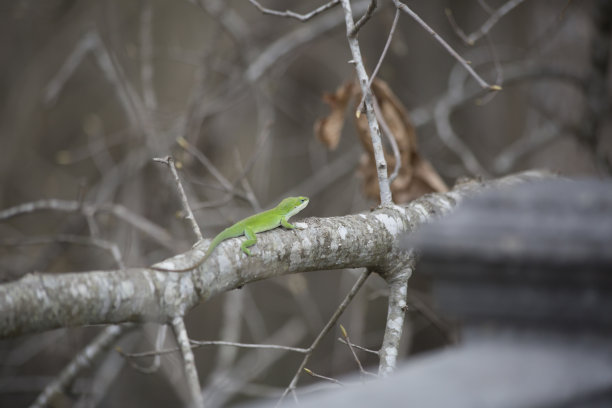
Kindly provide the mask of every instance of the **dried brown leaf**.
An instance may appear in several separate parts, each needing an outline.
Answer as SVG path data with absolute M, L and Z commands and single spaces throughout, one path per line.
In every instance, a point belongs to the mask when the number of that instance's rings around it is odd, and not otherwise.
M 317 121 L 314 128 L 316 137 L 330 150 L 334 150 L 338 145 L 345 119 L 345 114 L 346 108 L 351 98 L 354 84 L 351 82 L 347 82 L 342 85 L 332 94 L 327 93 L 323 96 L 323 100 L 330 106 L 331 110 L 330 114 L 326 117 Z
M 415 130 L 410 120 L 407 110 L 384 81 L 375 78 L 372 84 L 372 91 L 378 105 L 381 116 L 395 141 L 398 147 L 401 166 L 397 176 L 391 185 L 394 202 L 399 203 L 405 203 L 427 193 L 448 191 L 448 187 L 429 162 L 420 156 L 417 147 L 417 140 Z M 334 94 L 325 94 L 324 99 L 331 107 L 331 114 L 315 123 L 315 134 L 329 149 L 334 150 L 338 145 L 345 119 L 346 107 L 352 98 L 356 103 L 361 100 L 361 94 L 358 87 L 353 82 L 347 82 L 338 88 Z M 379 187 L 373 149 L 366 114 L 355 118 L 355 123 L 358 135 L 365 151 L 360 160 L 358 171 L 363 181 L 364 195 L 377 200 L 379 196 Z M 385 148 L 385 153 L 389 174 L 394 170 L 396 160 L 391 148 Z M 389 145 L 388 139 L 383 135 L 384 144 Z M 384 133 L 384 126 L 380 128 Z
M 398 146 L 401 165 L 398 175 L 391 185 L 394 202 L 403 203 L 410 201 L 424 194 L 435 192 L 443 192 L 449 189 L 428 161 L 421 157 L 417 148 L 416 134 L 406 109 L 384 81 L 375 79 L 372 85 L 372 90 L 378 104 L 382 117 Z M 367 196 L 375 199 L 379 198 L 379 186 L 368 124 L 365 115 L 361 115 L 356 121 L 356 126 L 363 146 L 367 153 L 362 158 L 359 169 L 364 181 L 364 191 Z M 393 170 L 396 159 L 393 154 L 385 152 L 385 156 L 390 174 Z

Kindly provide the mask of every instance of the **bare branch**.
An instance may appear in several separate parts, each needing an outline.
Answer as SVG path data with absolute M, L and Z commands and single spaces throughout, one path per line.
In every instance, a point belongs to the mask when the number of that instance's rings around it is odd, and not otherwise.
M 146 366 L 138 362 L 133 359 L 126 359 L 132 368 L 142 373 L 147 374 L 151 374 L 157 372 L 161 364 L 161 355 L 165 353 L 158 353 L 152 352 L 153 359 L 150 365 Z M 155 351 L 161 350 L 165 341 L 167 334 L 168 329 L 168 325 L 163 324 L 158 327 L 155 343 Z M 116 350 L 123 358 L 130 356 L 129 353 L 124 352 L 122 348 L 117 347 Z M 177 351 L 180 349 L 177 348 L 173 351 Z
M 0 221 L 35 212 L 49 210 L 67 212 L 81 212 L 84 216 L 89 217 L 101 212 L 108 212 L 142 232 L 165 247 L 172 250 L 176 250 L 175 240 L 162 228 L 151 221 L 132 211 L 120 204 L 102 204 L 98 205 L 86 202 L 56 199 L 46 199 L 25 203 L 2 210 L 0 210 Z
M 147 109 L 152 110 L 157 109 L 157 100 L 153 82 L 153 77 L 154 73 L 153 66 L 153 30 L 152 26 L 153 14 L 153 9 L 150 1 L 145 1 L 141 11 L 140 20 L 140 37 L 141 45 L 140 49 L 141 63 L 141 78 L 144 104 Z
M 231 292 L 224 294 L 222 324 L 219 335 L 221 339 L 230 343 L 239 341 L 241 337 L 242 322 L 242 318 L 245 308 L 244 301 L 246 289 Z M 215 373 L 227 370 L 234 363 L 238 353 L 238 347 L 220 347 L 217 349 L 215 365 L 212 372 Z M 192 340 L 191 344 L 195 344 Z
M 297 29 L 275 41 L 260 53 L 257 56 L 250 64 L 245 73 L 245 77 L 248 81 L 252 82 L 257 80 L 273 66 L 278 60 L 301 47 L 309 43 L 318 37 L 325 34 L 337 26 L 342 23 L 342 15 L 335 13 L 330 13 L 310 23 Z M 370 1 L 365 0 L 357 2 L 354 6 L 355 12 L 365 10 Z
M 259 201 L 256 196 L 254 191 L 247 178 L 241 176 L 240 181 L 245 192 L 246 197 L 255 212 L 258 213 L 262 211 L 262 208 Z M 246 175 L 246 173 L 242 165 L 242 161 L 238 149 L 234 149 L 234 153 L 236 165 L 240 173 Z
M 125 82 L 123 73 L 119 67 L 113 63 L 112 56 L 102 41 L 99 34 L 96 30 L 92 29 L 80 38 L 74 49 L 56 75 L 48 84 L 45 90 L 44 98 L 44 102 L 48 104 L 55 102 L 65 85 L 85 58 L 88 53 L 92 53 L 100 69 L 109 83 L 113 86 L 118 99 L 132 126 L 145 129 L 142 114 L 138 109 L 139 98 L 129 83 Z
M 357 35 L 360 30 L 367 22 L 371 18 L 377 7 L 377 0 L 371 0 L 369 5 L 365 13 L 356 23 L 349 35 L 349 36 L 354 37 Z
M 375 377 L 377 377 L 377 375 L 369 372 L 363 368 L 363 367 L 356 353 L 352 343 L 351 344 L 350 339 L 346 330 L 341 324 L 340 326 L 341 332 L 343 336 L 345 341 L 344 342 L 348 347 L 351 353 L 359 368 L 361 374 L 364 375 L 369 375 Z
M 175 165 L 172 157 L 168 156 L 164 159 L 156 158 L 153 160 L 159 162 L 166 164 L 170 169 L 174 178 L 179 195 L 184 211 L 186 215 L 186 219 L 191 223 L 192 229 L 198 240 L 200 242 L 203 238 L 201 231 L 194 216 L 190 206 Z
M 413 201 L 404 207 L 395 206 L 382 208 L 375 211 L 341 217 L 306 219 L 307 228 L 298 232 L 278 229 L 260 236 L 252 257 L 239 256 L 240 239 L 225 240 L 211 256 L 207 265 L 199 267 L 190 273 L 164 273 L 144 268 L 132 268 L 123 270 L 57 274 L 29 274 L 18 280 L 0 285 L 0 338 L 56 328 L 90 324 L 119 323 L 133 321 L 152 321 L 164 323 L 174 316 L 183 315 L 192 307 L 212 297 L 251 282 L 292 273 L 308 271 L 372 266 L 373 260 L 380 265 L 397 265 L 406 257 L 394 249 L 398 236 L 411 231 L 433 216 L 439 216 L 449 211 L 464 197 L 489 186 L 503 186 L 550 177 L 546 172 L 527 172 L 486 183 L 461 184 L 446 194 L 430 194 Z M 175 268 L 193 264 L 193 259 L 199 259 L 210 243 L 206 239 L 184 253 L 163 262 Z M 351 245 L 346 245 L 346 236 L 351 237 Z M 320 241 L 320 236 L 327 236 L 325 244 Z M 377 237 L 374 245 L 371 237 Z
M 491 14 L 487 21 L 477 30 L 467 36 L 464 31 L 457 25 L 452 15 L 452 11 L 449 9 L 445 10 L 446 14 L 459 37 L 468 45 L 473 45 L 481 38 L 489 33 L 489 32 L 502 17 L 522 3 L 525 0 L 509 0 L 499 8 L 493 11 L 485 9 Z
M 373 103 L 375 110 L 377 119 L 378 119 L 385 135 L 391 146 L 394 155 L 395 163 L 394 168 L 392 173 L 389 177 L 389 183 L 392 183 L 398 175 L 401 168 L 402 162 L 398 145 L 396 140 L 381 111 L 376 98 L 373 98 Z
M 370 275 L 371 271 L 367 268 L 361 275 L 334 313 L 325 326 L 309 347 L 307 352 L 299 367 L 289 385 L 285 390 L 280 398 L 279 403 L 284 399 L 289 392 L 294 392 L 295 389 L 300 376 L 306 365 L 312 353 L 316 348 L 322 339 L 331 329 L 335 324 L 346 308 Z
M 487 4 L 486 0 L 478 0 L 479 5 L 489 14 L 491 14 L 495 11 Z
M 352 343 L 350 343 L 351 346 L 358 349 L 369 353 L 378 356 L 380 355 L 380 352 L 375 350 L 372 350 L 356 344 Z M 339 341 L 344 344 L 350 344 L 346 340 L 342 338 L 338 338 L 338 342 Z
M 539 149 L 562 136 L 565 130 L 553 122 L 548 122 L 540 127 L 536 128 L 521 138 L 506 147 L 493 161 L 493 169 L 497 174 L 501 174 L 505 173 L 511 169 L 519 159 L 535 152 Z
M 125 267 L 121 253 L 117 245 L 113 242 L 99 238 L 93 237 L 72 235 L 68 234 L 58 234 L 60 235 L 34 237 L 18 239 L 8 239 L 0 241 L 0 246 L 12 246 L 33 245 L 37 245 L 61 242 L 62 243 L 67 243 L 76 245 L 93 246 L 109 252 L 120 269 L 124 269 Z
M 308 21 L 308 20 L 329 9 L 339 4 L 341 2 L 338 0 L 332 0 L 325 4 L 310 12 L 305 14 L 301 14 L 288 10 L 283 12 L 263 7 L 260 3 L 255 0 L 249 0 L 251 4 L 252 4 L 256 7 L 264 14 L 282 17 L 294 18 L 302 22 Z
M 435 107 L 434 114 L 436 129 L 439 137 L 451 150 L 457 154 L 462 161 L 466 169 L 473 175 L 488 176 L 489 174 L 470 149 L 455 133 L 451 124 L 450 116 L 455 105 L 455 101 L 462 97 L 462 93 L 455 88 L 450 90 L 447 96 L 438 101 Z
M 343 383 L 336 379 L 318 374 L 307 368 L 302 369 L 312 377 L 322 379 L 329 382 L 342 386 L 344 385 Z
M 386 42 L 380 57 L 370 78 L 368 82 L 368 88 L 370 88 L 373 82 L 376 77 L 384 59 L 392 41 L 393 35 L 396 29 L 400 14 L 399 9 L 396 9 L 393 22 Z M 361 99 L 358 105 L 358 109 L 363 113 L 365 94 L 363 94 Z
M 455 343 L 456 340 L 452 332 L 451 326 L 445 321 L 420 297 L 417 291 L 408 289 L 407 303 L 429 321 L 446 339 L 450 343 Z
M 279 345 L 250 343 L 243 343 L 227 341 L 210 341 L 190 340 L 192 350 L 193 349 L 209 346 L 224 346 L 251 349 L 265 349 L 289 351 L 303 354 L 307 353 L 309 349 Z M 174 353 L 180 350 L 179 348 L 170 348 L 134 353 L 129 353 L 122 351 L 119 352 L 126 358 L 139 358 L 150 357 Z
M 472 76 L 482 88 L 494 91 L 498 91 L 502 89 L 499 85 L 490 85 L 480 77 L 466 61 L 436 32 L 415 13 L 407 6 L 398 0 L 393 0 L 395 5 L 400 9 L 409 15 L 437 40 Z
M 221 185 L 227 192 L 232 192 L 234 189 L 232 184 L 214 165 L 203 152 L 202 152 L 194 146 L 189 143 L 185 138 L 181 137 L 177 139 L 177 143 L 184 149 L 196 158 L 207 170 Z
M 414 268 L 415 256 L 410 254 L 409 267 L 401 270 L 393 274 L 387 280 L 389 287 L 388 311 L 386 321 L 386 326 L 382 346 L 380 350 L 379 375 L 384 377 L 393 372 L 395 368 L 404 324 L 407 295 L 407 284 Z
M 200 391 L 200 385 L 194 357 L 189 341 L 183 318 L 179 316 L 172 319 L 172 327 L 183 358 L 188 387 L 191 398 L 191 402 L 195 407 L 204 408 L 204 399 L 202 394 Z
M 250 383 L 253 379 L 261 378 L 261 374 L 284 355 L 286 350 L 278 350 L 274 353 L 264 352 L 260 349 L 254 348 L 250 352 L 242 353 L 240 359 L 230 368 L 221 372 L 216 373 L 207 381 L 207 385 L 203 388 L 203 392 L 206 396 L 205 402 L 207 406 L 218 407 L 227 405 L 227 401 L 234 395 L 242 392 L 246 384 Z M 302 321 L 299 318 L 295 317 L 288 321 L 271 335 L 263 339 L 263 343 L 284 343 L 288 345 L 297 344 L 302 341 L 306 333 L 306 330 Z
M 104 352 L 120 337 L 128 330 L 135 326 L 131 324 L 113 325 L 106 328 L 84 349 L 75 356 L 71 361 L 53 381 L 45 387 L 43 391 L 31 406 L 33 408 L 42 408 L 50 405 L 50 401 L 57 395 L 64 391 L 75 379 L 83 370 L 89 368 L 97 357 Z
M 374 110 L 373 103 L 373 95 L 368 85 L 369 81 L 361 55 L 360 47 L 357 38 L 351 35 L 354 25 L 351 6 L 349 0 L 341 0 L 343 9 L 345 14 L 345 18 L 347 37 L 349 44 L 355 67 L 362 92 L 365 97 L 366 114 L 372 141 L 380 191 L 380 196 L 381 206 L 387 206 L 393 203 L 387 172 L 387 166 L 382 145 L 380 131 Z

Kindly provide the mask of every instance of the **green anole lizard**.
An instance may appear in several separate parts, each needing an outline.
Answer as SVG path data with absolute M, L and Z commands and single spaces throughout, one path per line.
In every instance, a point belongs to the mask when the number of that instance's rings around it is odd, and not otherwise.
M 206 261 L 217 246 L 223 241 L 228 239 L 245 235 L 247 239 L 241 244 L 241 249 L 246 255 L 250 256 L 252 252 L 247 248 L 256 244 L 257 240 L 256 234 L 262 232 L 274 229 L 281 226 L 291 230 L 297 227 L 289 223 L 289 218 L 295 215 L 302 210 L 308 205 L 309 201 L 307 197 L 299 196 L 301 197 L 289 197 L 282 200 L 275 208 L 253 215 L 242 220 L 227 228 L 217 235 L 211 242 L 204 256 L 195 264 L 189 267 L 181 269 L 169 269 L 153 266 L 151 268 L 159 271 L 168 272 L 184 272 L 194 269 Z

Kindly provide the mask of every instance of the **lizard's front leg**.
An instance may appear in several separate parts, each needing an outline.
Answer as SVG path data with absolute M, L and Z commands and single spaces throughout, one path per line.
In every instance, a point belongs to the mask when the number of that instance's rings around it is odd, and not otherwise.
M 284 227 L 288 229 L 295 229 L 296 227 L 288 222 L 284 216 L 282 217 L 281 218 L 281 225 Z
M 253 230 L 249 227 L 247 227 L 246 229 L 245 227 L 244 235 L 245 235 L 247 239 L 241 244 L 241 249 L 247 256 L 251 256 L 251 253 L 248 247 L 252 246 L 257 242 L 257 238 L 256 235 Z

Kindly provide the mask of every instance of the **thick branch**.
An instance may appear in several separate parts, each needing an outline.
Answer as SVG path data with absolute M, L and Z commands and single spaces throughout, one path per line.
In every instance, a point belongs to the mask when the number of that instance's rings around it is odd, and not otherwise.
M 247 257 L 238 249 L 243 237 L 225 241 L 219 245 L 208 260 L 191 273 L 165 273 L 143 268 L 50 275 L 44 274 L 30 274 L 19 280 L 0 286 L 0 338 L 61 327 L 139 321 L 167 322 L 176 316 L 181 316 L 198 303 L 218 294 L 257 280 L 305 271 L 368 267 L 378 271 L 387 271 L 406 262 L 406 254 L 398 251 L 397 238 L 402 234 L 411 231 L 433 217 L 449 211 L 463 198 L 487 187 L 508 185 L 547 177 L 546 173 L 528 172 L 485 183 L 476 182 L 463 184 L 448 193 L 427 195 L 402 207 L 394 206 L 367 213 L 338 217 L 306 219 L 308 228 L 300 231 L 279 229 L 259 234 L 257 243 L 252 249 L 253 256 Z M 157 265 L 169 269 L 178 269 L 194 264 L 204 253 L 208 245 L 208 240 L 199 243 L 187 252 Z
M 189 340 L 183 318 L 177 315 L 172 321 L 172 327 L 183 358 L 188 388 L 190 393 L 192 406 L 195 408 L 204 408 L 204 400 L 200 390 L 199 377 L 196 368 L 194 355 L 190 345 Z
M 403 331 L 405 315 L 405 311 L 407 304 L 407 293 L 408 281 L 413 271 L 414 265 L 414 256 L 410 255 L 410 266 L 402 269 L 393 275 L 393 279 L 388 279 L 389 287 L 388 314 L 387 312 L 385 333 L 382 346 L 380 350 L 379 375 L 385 376 L 391 373 L 395 368 L 399 351 L 399 347 Z
M 31 273 L 16 281 L 0 286 L 0 338 L 64 327 L 98 324 L 116 324 L 125 322 L 144 321 L 167 322 L 171 317 L 184 314 L 185 310 L 194 305 L 198 299 L 189 274 L 170 274 L 152 271 L 144 268 L 134 268 L 123 270 L 57 274 L 47 274 Z

